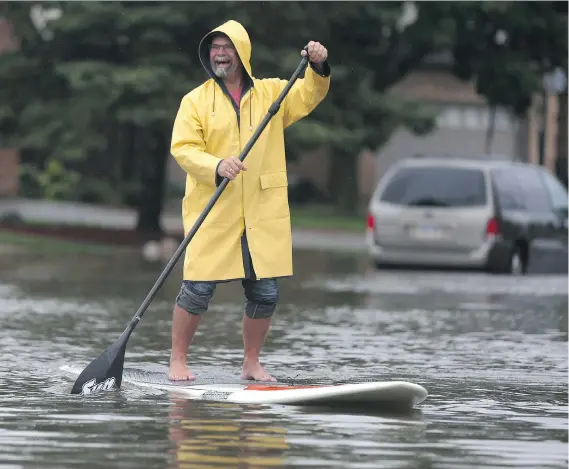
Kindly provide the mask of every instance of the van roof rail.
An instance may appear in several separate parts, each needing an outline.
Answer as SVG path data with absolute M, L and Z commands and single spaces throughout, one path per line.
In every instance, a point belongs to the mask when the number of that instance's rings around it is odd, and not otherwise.
M 504 161 L 522 161 L 518 156 L 509 156 L 501 154 L 486 154 L 482 153 L 472 154 L 438 153 L 432 153 L 428 154 L 422 153 L 415 153 L 410 157 L 414 159 L 427 158 L 445 158 L 461 160 L 481 160 Z

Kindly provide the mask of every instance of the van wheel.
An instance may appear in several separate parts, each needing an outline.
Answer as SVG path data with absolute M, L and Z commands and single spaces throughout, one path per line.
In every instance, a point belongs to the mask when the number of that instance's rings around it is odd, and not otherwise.
M 527 271 L 528 261 L 528 249 L 525 244 L 520 243 L 516 243 L 510 255 L 508 264 L 506 267 L 506 273 L 513 275 L 525 275 Z
M 512 254 L 510 258 L 509 273 L 515 275 L 522 275 L 526 272 L 524 272 L 523 262 L 521 254 L 517 248 Z
M 528 250 L 525 244 L 519 242 L 515 244 L 508 258 L 499 263 L 495 263 L 494 265 L 488 265 L 488 270 L 493 273 L 500 274 L 521 275 L 525 275 L 527 271 L 528 259 Z

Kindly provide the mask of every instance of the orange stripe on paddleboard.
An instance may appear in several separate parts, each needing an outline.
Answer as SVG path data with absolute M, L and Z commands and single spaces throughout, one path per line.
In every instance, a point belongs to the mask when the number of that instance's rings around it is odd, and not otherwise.
M 310 389 L 319 388 L 325 387 L 327 386 L 316 385 L 282 386 L 260 385 L 249 385 L 244 389 L 247 390 L 269 391 L 282 390 L 286 390 L 303 389 L 312 388 Z

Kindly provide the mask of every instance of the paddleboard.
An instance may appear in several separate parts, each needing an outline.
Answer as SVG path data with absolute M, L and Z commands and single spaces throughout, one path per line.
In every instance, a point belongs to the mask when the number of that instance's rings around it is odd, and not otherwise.
M 165 372 L 152 372 L 126 368 L 123 372 L 122 382 L 137 386 L 167 391 L 173 391 L 190 399 L 249 404 L 272 404 L 304 406 L 308 405 L 343 406 L 374 406 L 398 409 L 409 409 L 425 400 L 429 393 L 425 388 L 417 384 L 405 381 L 383 381 L 337 384 L 299 384 L 279 382 L 269 382 L 249 381 L 217 376 L 199 376 L 194 381 L 170 381 Z M 76 371 L 67 366 L 61 368 L 68 372 Z

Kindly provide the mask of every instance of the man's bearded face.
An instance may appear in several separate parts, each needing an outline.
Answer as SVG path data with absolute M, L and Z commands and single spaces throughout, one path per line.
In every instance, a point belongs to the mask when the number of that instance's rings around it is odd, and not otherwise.
M 240 64 L 240 60 L 235 48 L 228 38 L 220 37 L 215 37 L 210 46 L 210 61 L 212 69 L 215 75 L 220 78 L 226 78 L 236 71 Z

